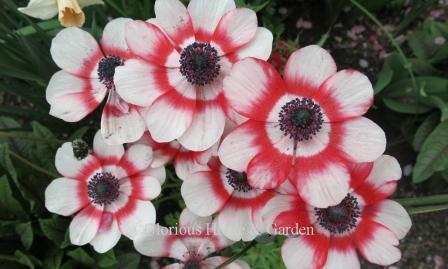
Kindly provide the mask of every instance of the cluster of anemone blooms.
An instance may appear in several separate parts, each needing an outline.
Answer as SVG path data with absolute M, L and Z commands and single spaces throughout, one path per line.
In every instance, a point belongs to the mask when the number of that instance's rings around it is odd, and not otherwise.
M 283 77 L 266 61 L 270 56 L 273 38 L 270 31 L 258 25 L 255 12 L 246 8 L 236 8 L 233 0 L 191 0 L 187 8 L 178 0 L 157 0 L 154 8 L 156 17 L 146 21 L 118 18 L 108 22 L 98 43 L 87 31 L 73 27 L 60 31 L 52 42 L 51 53 L 54 61 L 62 70 L 53 75 L 47 88 L 46 97 L 51 106 L 50 114 L 68 122 L 79 121 L 96 109 L 107 96 L 102 114 L 100 131 L 95 134 L 92 151 L 83 142 L 66 143 L 57 151 L 55 165 L 62 178 L 55 179 L 46 190 L 45 201 L 47 210 L 65 216 L 75 215 L 69 227 L 71 242 L 76 245 L 91 244 L 97 252 L 106 252 L 115 246 L 122 234 L 132 240 L 140 253 L 153 257 L 171 257 L 177 262 L 165 268 L 214 268 L 229 258 L 210 255 L 240 240 L 249 241 L 264 233 L 288 235 L 282 246 L 281 256 L 288 269 L 313 268 L 360 268 L 357 251 L 368 261 L 381 265 L 389 265 L 400 260 L 399 240 L 410 230 L 411 220 L 402 206 L 387 198 L 394 193 L 401 174 L 400 166 L 394 158 L 383 154 L 386 143 L 385 134 L 379 126 L 363 116 L 373 103 L 373 88 L 367 77 L 356 70 L 337 70 L 335 62 L 327 51 L 314 45 L 301 48 L 292 54 L 284 67 Z M 156 211 L 151 201 L 159 196 L 165 179 L 165 165 L 172 161 L 182 184 L 180 191 L 187 207 L 181 214 L 178 227 L 192 227 L 200 232 L 193 234 L 162 233 L 156 221 Z M 237 260 L 229 268 L 249 268 L 245 262 Z M 310 234 L 298 234 L 293 232 L 296 227 L 306 227 Z

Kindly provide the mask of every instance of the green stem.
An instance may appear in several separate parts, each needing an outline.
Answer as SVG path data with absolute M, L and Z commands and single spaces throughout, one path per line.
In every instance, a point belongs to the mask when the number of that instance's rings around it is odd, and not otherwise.
M 395 38 L 391 35 L 380 21 L 369 11 L 362 5 L 355 0 L 350 0 L 350 2 L 360 10 L 376 24 L 385 34 L 393 46 L 394 46 L 398 53 L 403 63 L 404 67 L 407 71 L 408 72 L 411 79 L 411 82 L 413 87 L 416 92 L 418 91 L 418 87 L 415 78 L 414 74 L 412 70 L 412 65 L 407 58 Z
M 48 143 L 55 144 L 61 144 L 64 142 L 63 141 L 56 139 L 50 139 L 42 138 L 31 136 L 25 133 L 21 132 L 4 132 L 0 131 L 0 137 L 2 137 L 16 139 L 30 140 L 32 141 Z
M 242 256 L 250 249 L 258 243 L 254 240 L 248 244 L 239 252 L 234 255 L 224 262 L 216 267 L 214 268 L 217 269 L 221 269 L 230 264 Z
M 430 205 L 448 203 L 448 194 L 442 194 L 440 195 L 436 195 L 423 197 L 409 198 L 396 199 L 397 202 L 404 206 L 411 206 Z
M 9 154 L 16 159 L 27 165 L 35 170 L 47 175 L 50 177 L 56 178 L 59 177 L 58 175 L 47 170 L 37 165 L 26 159 L 14 152 L 10 150 L 9 149 Z
M 409 208 L 407 210 L 410 215 L 414 215 L 418 214 L 436 212 L 446 210 L 448 210 L 448 204 L 444 204 L 440 205 L 426 206 L 421 207 Z

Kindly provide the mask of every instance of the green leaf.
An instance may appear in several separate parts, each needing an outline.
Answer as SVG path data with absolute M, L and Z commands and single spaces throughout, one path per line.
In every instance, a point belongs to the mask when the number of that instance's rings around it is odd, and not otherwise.
M 44 262 L 45 264 L 45 268 L 52 269 L 61 269 L 63 256 L 64 252 L 62 251 L 58 251 L 56 254 L 50 255 L 46 258 Z
M 434 113 L 430 115 L 422 122 L 422 123 L 417 130 L 414 137 L 412 145 L 415 151 L 420 151 L 421 148 L 424 142 L 428 137 L 430 133 L 434 130 L 439 123 L 440 121 L 440 116 L 438 113 Z
M 99 254 L 99 253 L 95 255 L 96 264 L 101 267 L 104 268 L 108 268 L 116 264 L 117 262 L 117 258 L 116 260 L 115 254 L 113 250 L 109 250 L 109 251 L 103 254 Z
M 374 93 L 375 95 L 382 91 L 392 80 L 394 72 L 388 60 L 386 60 L 390 58 L 387 58 L 384 62 L 382 69 L 378 75 L 378 78 L 374 86 Z
M 118 262 L 118 263 L 110 269 L 120 269 L 124 268 L 129 269 L 138 269 L 140 262 L 141 257 L 139 254 L 133 253 L 129 253 L 121 255 L 117 258 Z
M 445 170 L 448 166 L 448 119 L 439 124 L 436 128 L 428 137 L 422 146 L 415 165 L 413 175 L 413 183 L 419 183 L 424 181 L 431 177 L 435 172 Z
M 93 267 L 94 265 L 95 267 L 95 261 L 86 251 L 81 248 L 76 248 L 75 250 L 69 251 L 67 253 L 68 256 L 72 258 L 76 261 L 84 265 Z
M 53 218 L 49 219 L 39 219 L 39 224 L 43 234 L 55 244 L 62 247 L 62 245 L 65 239 L 65 235 L 67 230 L 68 230 L 69 221 L 66 219 L 60 217 L 54 216 Z
M 21 223 L 16 226 L 16 231 L 18 235 L 19 235 L 23 246 L 24 246 L 26 250 L 29 250 L 33 242 L 34 235 L 33 234 L 33 229 L 30 221 L 25 223 Z
M 6 176 L 2 176 L 0 179 L 0 214 L 6 214 L 11 216 L 15 216 L 21 218 L 27 218 L 27 215 L 25 211 L 21 205 L 16 199 L 13 195 L 10 185 Z
M 33 269 L 35 268 L 35 265 L 40 266 L 42 266 L 42 262 L 38 260 L 38 259 L 31 255 L 28 255 L 24 253 L 19 250 L 16 250 L 14 254 L 18 259 L 18 262 L 23 265 L 24 265 L 28 268 Z
M 16 231 L 15 226 L 20 222 L 16 220 L 10 220 L 12 221 L 7 220 L 3 220 L 1 221 L 0 222 L 0 237 L 7 237 L 16 236 Z
M 59 145 L 59 144 L 55 143 L 42 142 L 38 143 L 33 143 L 33 158 L 38 164 L 46 169 L 56 173 L 56 170 L 54 166 L 54 159 L 55 153 Z M 34 137 L 41 139 L 45 139 L 49 141 L 58 141 L 55 135 L 47 128 L 36 121 L 32 122 L 33 133 Z
M 37 23 L 38 26 L 44 30 L 49 30 L 56 29 L 61 27 L 61 25 L 58 19 L 52 19 L 54 20 L 50 20 Z M 15 31 L 17 34 L 24 35 L 24 36 L 36 33 L 36 29 L 32 26 L 25 26 L 27 27 L 23 27 Z
M 28 142 L 23 140 L 11 138 L 5 138 L 0 136 L 0 144 L 3 143 L 8 143 L 14 151 L 22 155 L 26 156 L 30 156 L 31 148 L 31 143 Z M 22 127 L 20 123 L 13 119 L 8 117 L 0 117 L 0 128 L 3 129 L 11 129 L 20 128 Z
M 63 266 L 62 265 L 61 269 L 77 269 L 79 268 L 79 264 L 75 261 L 74 260 L 70 260 L 66 262 L 65 262 Z

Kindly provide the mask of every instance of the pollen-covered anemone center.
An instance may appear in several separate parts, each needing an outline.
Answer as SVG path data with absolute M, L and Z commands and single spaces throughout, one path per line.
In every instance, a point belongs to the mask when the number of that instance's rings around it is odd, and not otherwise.
M 200 269 L 200 265 L 198 261 L 196 260 L 190 260 L 185 263 L 183 268 L 186 269 Z
M 87 188 L 88 188 L 88 195 L 91 199 L 93 203 L 100 205 L 106 205 L 110 204 L 118 198 L 119 194 L 119 180 L 114 176 L 110 173 L 106 172 L 101 172 L 95 174 L 89 181 Z
M 180 57 L 180 71 L 183 76 L 186 77 L 189 82 L 195 85 L 202 86 L 212 82 L 219 74 L 220 70 L 219 57 L 217 51 L 210 44 L 194 42 L 182 50 Z
M 115 68 L 124 64 L 124 62 L 121 58 L 117 56 L 110 55 L 101 59 L 101 60 L 98 65 L 98 75 L 99 79 L 109 90 L 113 88 L 113 80 L 115 72 Z
M 252 187 L 248 184 L 246 172 L 238 172 L 231 169 L 227 169 L 226 172 L 226 177 L 228 181 L 228 182 L 234 189 L 236 191 L 248 192 L 248 191 L 252 190 Z
M 279 125 L 285 136 L 288 136 L 296 141 L 308 140 L 318 133 L 322 126 L 323 120 L 323 116 L 319 105 L 318 105 L 308 98 L 296 98 L 283 105 L 279 114 Z
M 315 214 L 321 227 L 325 228 L 325 229 L 334 234 L 341 234 L 349 231 L 356 227 L 358 220 L 360 216 L 360 210 L 357 199 L 351 195 L 349 193 L 340 204 L 326 208 L 315 208 Z

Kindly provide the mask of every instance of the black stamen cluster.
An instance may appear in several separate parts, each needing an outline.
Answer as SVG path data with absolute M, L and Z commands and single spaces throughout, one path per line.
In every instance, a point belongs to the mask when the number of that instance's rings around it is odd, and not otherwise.
M 244 172 L 238 172 L 231 169 L 227 169 L 226 172 L 226 177 L 228 181 L 229 184 L 233 187 L 235 191 L 238 191 L 247 192 L 253 189 L 248 183 L 247 178 L 247 174 Z
M 195 85 L 203 86 L 211 82 L 218 76 L 220 71 L 219 58 L 217 51 L 210 44 L 194 42 L 182 50 L 180 57 L 180 71 L 183 76 L 186 77 L 189 82 Z
M 308 140 L 318 133 L 322 126 L 323 120 L 323 116 L 319 105 L 315 104 L 312 99 L 306 98 L 301 99 L 299 98 L 295 98 L 284 105 L 279 113 L 279 125 L 285 136 L 288 136 L 296 141 Z
M 98 65 L 98 75 L 99 79 L 109 90 L 113 88 L 114 84 L 113 85 L 113 80 L 115 72 L 115 68 L 124 64 L 124 62 L 120 57 L 111 55 L 103 58 L 101 60 Z
M 89 180 L 87 188 L 88 188 L 88 195 L 91 199 L 93 203 L 100 205 L 109 205 L 118 198 L 119 194 L 119 180 L 109 172 L 101 172 L 97 173 Z
M 341 203 L 335 206 L 330 207 L 326 208 L 315 208 L 315 214 L 317 217 L 319 225 L 327 230 L 333 234 L 341 234 L 349 231 L 356 227 L 358 220 L 360 216 L 360 210 L 357 199 L 351 195 L 349 193 Z

